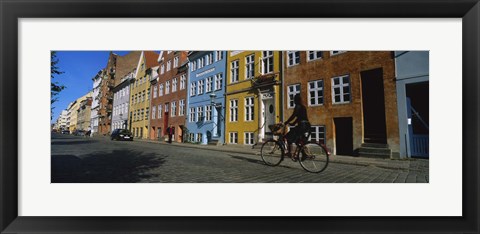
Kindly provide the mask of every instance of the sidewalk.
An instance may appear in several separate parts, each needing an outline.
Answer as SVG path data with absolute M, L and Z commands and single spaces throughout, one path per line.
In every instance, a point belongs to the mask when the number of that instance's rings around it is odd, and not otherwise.
M 382 168 L 406 170 L 423 171 L 428 171 L 429 165 L 428 159 L 391 159 L 379 158 L 357 157 L 351 156 L 331 155 L 329 163 L 335 163 L 355 165 L 364 166 L 374 166 Z M 173 146 L 194 148 L 201 149 L 206 149 L 216 151 L 233 153 L 244 154 L 251 156 L 260 154 L 260 148 L 258 147 L 252 150 L 252 146 L 238 145 L 223 145 L 219 146 L 211 145 L 204 145 L 188 143 L 183 143 L 173 142 L 169 144 L 167 142 L 142 139 L 136 139 L 136 141 L 148 142 L 149 143 L 171 145 Z

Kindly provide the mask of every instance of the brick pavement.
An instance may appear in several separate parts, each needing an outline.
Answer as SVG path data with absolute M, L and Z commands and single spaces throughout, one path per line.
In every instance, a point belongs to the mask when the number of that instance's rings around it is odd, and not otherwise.
M 332 162 L 324 172 L 317 174 L 309 173 L 303 170 L 297 162 L 286 159 L 277 167 L 266 166 L 258 155 L 260 149 L 242 146 L 214 146 L 202 145 L 155 142 L 136 140 L 132 142 L 124 142 L 110 141 L 107 137 L 89 139 L 73 137 L 66 139 L 52 139 L 52 182 L 81 182 L 164 183 L 424 183 L 428 182 L 428 160 L 397 160 L 332 156 Z

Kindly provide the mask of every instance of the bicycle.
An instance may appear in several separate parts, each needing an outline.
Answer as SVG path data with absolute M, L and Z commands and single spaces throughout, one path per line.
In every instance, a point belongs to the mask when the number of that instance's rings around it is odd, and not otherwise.
M 315 173 L 319 173 L 325 170 L 328 166 L 330 153 L 326 147 L 322 144 L 308 140 L 311 133 L 309 130 L 305 135 L 301 137 L 295 142 L 296 148 L 294 152 L 290 156 L 293 162 L 298 161 L 303 169 L 309 172 Z M 268 140 L 262 145 L 260 154 L 263 161 L 266 165 L 273 166 L 277 166 L 284 160 L 287 143 L 285 136 L 285 130 L 286 126 L 282 123 L 272 125 L 268 125 L 274 136 L 278 136 L 278 140 L 273 138 Z

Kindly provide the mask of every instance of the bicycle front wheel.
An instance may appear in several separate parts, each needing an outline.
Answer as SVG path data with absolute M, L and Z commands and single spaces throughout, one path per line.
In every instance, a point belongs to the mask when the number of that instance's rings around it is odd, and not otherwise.
M 284 150 L 277 141 L 276 141 L 272 139 L 267 141 L 262 145 L 261 150 L 261 157 L 264 163 L 270 166 L 277 166 L 281 161 L 284 155 Z
M 300 164 L 306 171 L 314 173 L 318 173 L 324 171 L 328 165 L 329 161 L 328 153 L 320 144 L 311 142 L 304 145 L 300 152 L 300 161 L 299 159 Z

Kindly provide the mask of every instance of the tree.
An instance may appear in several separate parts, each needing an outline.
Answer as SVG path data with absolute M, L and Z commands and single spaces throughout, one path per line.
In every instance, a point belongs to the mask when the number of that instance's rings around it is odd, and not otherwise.
M 51 51 L 51 119 L 53 119 L 53 108 L 54 110 L 53 104 L 59 99 L 56 97 L 64 88 L 65 90 L 65 86 L 61 85 L 57 82 L 54 82 L 53 79 L 58 75 L 60 75 L 64 73 L 58 66 L 59 60 L 56 55 L 56 51 Z

